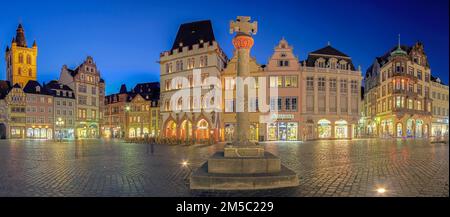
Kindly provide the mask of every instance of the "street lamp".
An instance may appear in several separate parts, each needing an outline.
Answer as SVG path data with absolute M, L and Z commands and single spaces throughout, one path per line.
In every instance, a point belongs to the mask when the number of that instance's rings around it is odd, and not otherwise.
M 62 127 L 64 124 L 64 122 L 61 117 L 59 117 L 56 122 L 57 127 L 59 127 L 59 139 L 61 143 L 62 140 Z
M 192 173 L 192 169 L 190 168 L 189 163 L 187 160 L 183 160 L 181 163 L 182 167 L 187 168 L 189 173 L 188 177 L 185 179 L 186 183 L 189 183 L 189 177 L 190 177 Z
M 125 123 L 125 139 L 128 139 L 128 135 L 129 137 L 128 132 L 129 134 L 128 130 L 129 120 L 128 114 L 131 109 L 129 105 L 126 105 L 125 108 L 125 120 L 126 118 Z

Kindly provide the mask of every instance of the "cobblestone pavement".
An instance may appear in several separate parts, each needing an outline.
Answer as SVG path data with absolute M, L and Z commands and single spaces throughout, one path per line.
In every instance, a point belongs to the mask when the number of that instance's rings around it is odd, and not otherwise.
M 330 196 L 449 196 L 449 145 L 442 143 L 432 143 L 426 140 L 371 140 L 333 141 L 319 141 L 300 143 L 271 143 L 265 145 L 268 151 L 280 156 L 284 165 L 298 172 L 301 186 L 277 190 L 229 192 L 217 191 L 190 191 L 187 182 L 190 170 L 199 167 L 210 155 L 221 149 L 224 145 L 213 145 L 175 146 L 155 145 L 153 155 L 149 145 L 128 143 L 112 140 L 87 140 L 76 142 L 30 141 L 22 140 L 0 141 L 0 196 L 299 196 L 303 197 Z M 181 161 L 188 160 L 190 168 L 182 167 Z M 382 194 L 377 193 L 376 188 L 385 188 L 386 192 Z

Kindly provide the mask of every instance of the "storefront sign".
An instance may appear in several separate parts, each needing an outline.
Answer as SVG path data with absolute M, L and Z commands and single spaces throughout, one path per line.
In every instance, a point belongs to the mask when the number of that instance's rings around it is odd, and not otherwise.
M 294 119 L 294 115 L 292 114 L 273 114 L 272 116 L 272 120 L 292 120 Z
M 436 122 L 439 123 L 443 123 L 448 124 L 449 120 L 448 122 L 448 119 L 436 119 Z

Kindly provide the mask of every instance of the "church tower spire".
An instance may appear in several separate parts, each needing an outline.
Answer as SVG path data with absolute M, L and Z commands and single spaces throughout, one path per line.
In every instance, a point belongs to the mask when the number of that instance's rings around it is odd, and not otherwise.
M 19 84 L 22 88 L 26 85 L 28 81 L 33 80 L 37 80 L 37 62 L 38 48 L 36 42 L 34 42 L 32 47 L 28 47 L 27 45 L 24 28 L 20 22 L 16 30 L 16 34 L 11 43 L 11 46 L 7 48 L 5 57 L 6 63 L 6 68 L 7 80 L 10 81 L 12 85 Z
M 15 40 L 17 44 L 17 46 L 22 47 L 27 47 L 27 46 L 24 30 L 22 25 L 21 22 L 18 26 L 17 30 L 16 31 L 16 35 Z

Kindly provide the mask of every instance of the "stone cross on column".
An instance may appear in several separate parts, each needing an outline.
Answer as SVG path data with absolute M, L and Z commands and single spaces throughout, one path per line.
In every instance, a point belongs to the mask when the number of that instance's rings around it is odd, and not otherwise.
M 250 73 L 250 50 L 255 42 L 251 36 L 257 32 L 257 22 L 250 23 L 250 17 L 244 16 L 238 16 L 236 21 L 230 21 L 230 34 L 237 33 L 233 39 L 232 43 L 237 51 L 237 70 L 236 74 L 237 78 L 236 83 L 236 131 L 233 145 L 242 146 L 250 145 L 250 124 L 248 110 L 248 93 L 245 89 L 242 81 L 251 76 Z M 244 111 L 240 111 L 242 107 Z
M 252 21 L 254 22 L 250 23 L 250 19 L 252 19 L 248 16 L 238 16 L 236 20 L 237 21 L 230 21 L 230 34 L 233 34 L 234 32 L 239 33 L 241 33 L 249 35 L 253 35 L 257 33 L 257 21 Z

